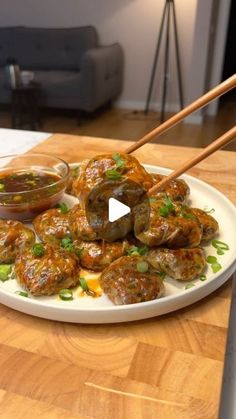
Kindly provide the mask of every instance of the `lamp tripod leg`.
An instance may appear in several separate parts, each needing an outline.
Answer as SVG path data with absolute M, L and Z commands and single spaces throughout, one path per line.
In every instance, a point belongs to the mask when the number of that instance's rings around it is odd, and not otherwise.
M 163 91 L 162 96 L 161 111 L 160 120 L 161 124 L 164 120 L 165 116 L 165 109 L 167 90 L 168 80 L 169 74 L 168 76 L 169 58 L 169 45 L 170 25 L 170 2 L 168 2 L 167 14 L 167 18 L 166 37 L 165 52 L 164 71 L 164 76 Z
M 183 89 L 183 88 L 181 72 L 180 58 L 179 47 L 178 36 L 177 27 L 177 23 L 175 5 L 173 0 L 172 4 L 172 8 L 174 28 L 174 32 L 175 46 L 176 53 L 177 73 L 178 80 L 179 94 L 180 106 L 181 110 L 184 106 Z
M 163 32 L 164 25 L 167 8 L 167 3 L 166 1 L 164 8 L 162 16 L 161 25 L 156 48 L 153 65 L 151 75 L 146 102 L 145 109 L 144 113 L 147 114 L 149 110 L 149 108 L 151 97 L 156 69 L 157 64 L 159 56 L 160 48 Z

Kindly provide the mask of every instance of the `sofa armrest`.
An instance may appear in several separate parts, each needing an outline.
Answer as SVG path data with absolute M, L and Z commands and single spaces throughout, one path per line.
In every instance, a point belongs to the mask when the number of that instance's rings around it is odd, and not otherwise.
M 123 52 L 120 45 L 117 43 L 113 45 L 91 49 L 86 51 L 82 58 L 80 71 L 81 79 L 81 93 L 83 101 L 83 109 L 90 112 L 110 101 L 116 98 L 121 93 L 123 80 L 123 66 L 124 68 Z

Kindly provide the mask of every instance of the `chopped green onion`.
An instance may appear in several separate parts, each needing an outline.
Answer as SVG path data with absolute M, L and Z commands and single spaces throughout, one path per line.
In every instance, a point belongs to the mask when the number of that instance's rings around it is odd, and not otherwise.
M 73 300 L 73 294 L 71 290 L 67 289 L 63 289 L 59 291 L 59 297 L 61 300 L 68 301 Z
M 186 290 L 191 288 L 195 286 L 195 284 L 190 283 L 186 285 L 185 288 Z
M 166 273 L 162 271 L 160 272 L 158 272 L 158 274 L 161 278 L 162 279 L 164 280 L 166 276 Z
M 23 297 L 28 297 L 28 292 L 24 291 L 15 291 L 15 294 L 17 294 Z
M 141 261 L 139 262 L 138 262 L 136 266 L 138 271 L 138 272 L 143 273 L 147 272 L 149 268 L 149 266 L 147 262 L 145 261 Z
M 57 208 L 59 208 L 62 214 L 64 214 L 68 212 L 69 210 L 69 209 L 66 203 L 62 202 L 63 203 L 59 203 L 57 206 Z
M 212 256 L 208 256 L 206 260 L 207 260 L 207 262 L 211 264 L 211 266 L 213 273 L 215 273 L 219 271 L 219 270 L 223 268 L 222 267 L 219 262 L 218 262 L 216 257 Z
M 208 214 L 211 214 L 215 212 L 215 209 L 213 208 L 209 209 L 211 210 L 204 209 L 204 212 Z
M 89 288 L 85 279 L 86 278 L 81 277 L 80 279 L 80 283 L 81 287 L 83 290 L 84 291 L 88 291 L 89 289 Z
M 212 264 L 213 263 L 217 263 L 217 258 L 214 256 L 209 255 L 206 260 L 208 262 L 206 263 Z
M 225 252 L 223 252 L 225 251 L 220 248 L 217 248 L 217 254 L 220 255 L 224 255 Z
M 157 198 L 151 197 L 149 199 L 149 203 L 153 203 L 157 201 Z
M 45 250 L 43 244 L 39 243 L 37 243 L 33 245 L 32 250 L 34 256 L 38 256 L 40 257 L 44 255 L 45 254 Z
M 1 183 L 0 184 L 0 192 L 4 192 L 5 190 L 5 185 Z
M 229 244 L 227 244 L 224 242 L 214 239 L 213 241 L 212 239 L 212 246 L 216 248 L 216 249 L 220 248 L 218 249 L 224 250 L 228 250 L 230 249 L 228 245 Z
M 106 170 L 105 174 L 107 178 L 107 179 L 112 180 L 121 180 L 122 178 L 121 172 L 120 174 L 116 169 L 109 169 L 107 170 Z
M 169 209 L 167 207 L 163 206 L 164 207 L 160 207 L 159 210 L 159 214 L 163 217 L 167 217 L 169 214 Z
M 166 198 L 165 196 L 164 201 L 165 205 L 161 206 L 159 209 L 159 214 L 164 217 L 167 217 L 174 209 L 174 205 L 171 199 L 166 194 Z
M 201 281 L 205 281 L 207 279 L 206 275 L 200 275 L 200 279 Z
M 116 165 L 116 167 L 119 168 L 123 168 L 125 165 L 125 161 L 124 161 L 119 153 L 114 154 L 112 157 L 114 161 L 115 159 Z
M 10 275 L 12 271 L 12 265 L 5 264 L 1 264 L 3 265 L 0 265 L 0 280 L 3 282 L 9 279 Z
M 75 248 L 75 252 L 78 257 L 81 257 L 84 250 L 84 247 L 76 249 Z
M 141 256 L 145 255 L 148 251 L 149 250 L 148 246 L 145 245 L 141 247 L 140 248 L 136 246 L 132 246 L 131 248 L 127 250 L 127 254 L 130 256 L 137 256 L 141 255 Z
M 219 271 L 219 270 L 223 268 L 222 267 L 218 262 L 216 263 L 211 264 L 211 266 L 213 273 L 215 273 Z
M 196 218 L 193 214 L 185 212 L 181 212 L 181 216 L 186 219 L 196 220 Z
M 64 237 L 61 241 L 61 247 L 62 247 L 66 250 L 70 251 L 74 251 L 75 250 L 73 242 L 71 238 L 69 237 Z

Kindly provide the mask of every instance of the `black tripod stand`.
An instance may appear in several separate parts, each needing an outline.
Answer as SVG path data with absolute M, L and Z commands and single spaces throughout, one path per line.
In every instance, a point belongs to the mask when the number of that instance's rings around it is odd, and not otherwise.
M 160 30 L 158 38 L 154 59 L 149 86 L 145 109 L 145 114 L 147 114 L 149 110 L 150 101 L 153 88 L 155 73 L 160 50 L 161 42 L 164 30 L 165 20 L 166 22 L 166 37 L 164 57 L 164 80 L 162 93 L 161 112 L 160 121 L 163 122 L 165 117 L 165 109 L 167 89 L 168 79 L 169 57 L 170 30 L 171 18 L 172 13 L 173 31 L 175 46 L 177 69 L 178 86 L 179 92 L 179 96 L 180 108 L 183 109 L 183 93 L 181 72 L 179 51 L 179 47 L 177 31 L 176 13 L 175 10 L 174 0 L 166 0 L 164 8 L 162 17 Z

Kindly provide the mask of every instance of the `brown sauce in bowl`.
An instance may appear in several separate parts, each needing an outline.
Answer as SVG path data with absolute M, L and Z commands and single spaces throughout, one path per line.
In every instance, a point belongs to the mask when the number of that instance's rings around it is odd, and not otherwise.
M 15 172 L 4 174 L 5 173 L 0 174 L 0 192 L 21 192 L 28 191 L 40 188 L 54 183 L 60 180 L 60 176 L 48 172 L 40 171 L 35 171 L 23 171 Z
M 22 170 L 8 170 L 0 172 L 0 218 L 6 218 L 24 221 L 32 220 L 36 215 L 56 205 L 62 196 L 66 186 L 66 182 L 57 174 L 48 170 L 20 169 Z

